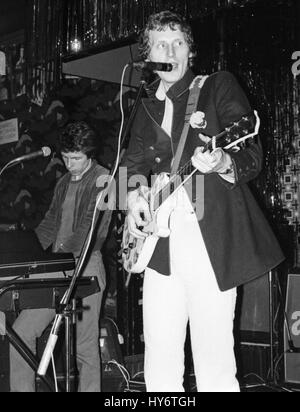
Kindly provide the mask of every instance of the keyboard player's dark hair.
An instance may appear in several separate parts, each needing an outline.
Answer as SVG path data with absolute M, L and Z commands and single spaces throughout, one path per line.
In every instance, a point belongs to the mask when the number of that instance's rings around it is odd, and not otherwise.
M 60 136 L 60 148 L 61 152 L 69 153 L 80 152 L 86 154 L 90 158 L 95 158 L 97 151 L 97 139 L 95 131 L 85 122 L 81 121 L 77 121 L 75 122 L 71 122 L 61 131 Z

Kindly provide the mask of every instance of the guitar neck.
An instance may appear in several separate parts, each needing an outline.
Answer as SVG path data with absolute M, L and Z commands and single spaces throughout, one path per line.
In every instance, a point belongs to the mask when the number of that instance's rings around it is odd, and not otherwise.
M 204 152 L 208 150 L 210 151 L 218 147 L 228 150 L 249 138 L 256 136 L 258 134 L 260 125 L 260 120 L 255 110 L 254 113 L 250 113 L 242 117 L 239 121 L 232 124 L 220 133 L 212 138 L 209 142 L 204 145 Z M 174 175 L 170 177 L 170 181 L 155 195 L 153 208 L 155 212 L 164 202 L 170 196 L 187 182 L 196 171 L 192 164 L 191 159 Z
M 196 170 L 192 164 L 191 160 L 183 166 L 176 174 L 170 177 L 170 181 L 155 195 L 153 208 L 154 212 L 173 194 L 185 184 L 196 171 Z
M 170 181 L 155 195 L 154 204 L 154 212 L 163 204 L 165 200 L 183 186 L 196 171 L 190 159 L 184 166 L 180 168 L 176 174 L 170 177 Z M 212 144 L 212 140 L 204 145 L 204 152 L 208 150 L 213 150 Z M 215 141 L 220 140 L 227 132 L 225 131 L 215 136 Z

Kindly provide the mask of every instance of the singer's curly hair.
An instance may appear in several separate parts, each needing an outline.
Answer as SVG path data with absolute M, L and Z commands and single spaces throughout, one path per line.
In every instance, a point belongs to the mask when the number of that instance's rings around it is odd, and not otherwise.
M 97 138 L 95 133 L 93 129 L 86 123 L 82 121 L 68 123 L 60 133 L 60 148 L 61 152 L 69 153 L 80 152 L 86 154 L 88 158 L 95 158 L 97 151 Z
M 196 55 L 196 48 L 191 26 L 184 17 L 179 14 L 169 11 L 164 11 L 150 16 L 145 28 L 141 33 L 140 38 L 140 43 L 139 48 L 141 57 L 148 60 L 151 49 L 150 36 L 150 31 L 156 30 L 161 31 L 167 30 L 169 28 L 174 31 L 178 29 L 182 31 L 186 38 L 187 43 L 193 55 L 193 59 Z

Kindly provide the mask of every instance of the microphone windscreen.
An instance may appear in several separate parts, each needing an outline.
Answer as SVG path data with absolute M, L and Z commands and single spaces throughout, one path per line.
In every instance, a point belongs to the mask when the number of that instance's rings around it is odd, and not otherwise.
M 51 154 L 51 149 L 48 147 L 42 147 L 43 156 L 45 157 L 49 157 Z

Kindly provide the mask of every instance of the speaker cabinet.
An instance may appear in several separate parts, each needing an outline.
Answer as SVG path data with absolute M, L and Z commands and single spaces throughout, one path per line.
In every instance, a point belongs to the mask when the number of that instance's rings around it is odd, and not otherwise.
M 238 373 L 238 377 L 241 384 L 257 383 L 258 376 L 262 381 L 267 380 L 270 367 L 270 357 L 271 353 L 270 346 L 270 274 L 266 274 L 238 288 L 238 293 L 235 324 L 236 356 Z
M 249 342 L 257 344 L 258 343 L 264 344 L 270 341 L 269 332 L 270 334 L 269 315 L 269 275 L 267 274 L 238 288 L 237 306 L 236 311 L 235 330 L 236 336 L 239 342 Z
M 239 380 L 241 384 L 246 383 L 257 383 L 258 381 L 257 376 L 263 381 L 267 381 L 270 362 L 270 345 L 256 344 L 247 343 L 243 343 L 236 348 L 236 356 L 238 375 Z
M 287 382 L 300 384 L 300 270 L 298 269 L 288 275 L 287 285 L 286 306 L 286 311 L 287 319 L 284 330 L 284 357 L 285 381 Z

